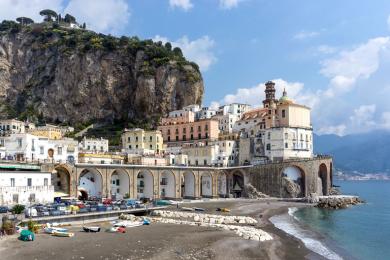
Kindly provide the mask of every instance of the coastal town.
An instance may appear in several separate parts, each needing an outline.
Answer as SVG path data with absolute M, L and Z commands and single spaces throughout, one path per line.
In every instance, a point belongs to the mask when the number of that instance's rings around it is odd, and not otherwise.
M 75 130 L 71 127 L 60 126 L 47 124 L 42 126 L 14 119 L 0 121 L 0 149 L 2 173 L 0 205 L 54 202 L 54 198 L 98 199 L 107 198 L 119 199 L 128 198 L 136 199 L 218 197 L 236 197 L 247 196 L 246 187 L 249 181 L 246 170 L 256 166 L 263 166 L 291 161 L 302 162 L 319 159 L 330 160 L 313 154 L 313 140 L 309 108 L 295 103 L 288 96 L 285 90 L 280 98 L 275 97 L 275 84 L 270 81 L 265 84 L 265 99 L 261 108 L 252 108 L 246 104 L 228 104 L 215 109 L 193 105 L 185 106 L 180 110 L 172 111 L 166 116 L 162 118 L 156 130 L 132 129 L 123 129 L 120 150 L 110 150 L 109 140 L 101 138 L 97 139 L 76 133 L 78 139 L 66 137 Z M 302 184 L 304 177 L 301 168 L 290 166 L 284 168 L 282 174 L 297 191 L 290 193 L 287 197 L 304 197 L 308 195 Z M 328 194 L 331 168 L 328 161 L 328 170 L 323 163 L 318 179 L 319 187 L 316 192 L 320 195 Z M 213 191 L 213 171 L 218 170 L 225 171 L 225 175 L 219 174 L 216 187 L 218 191 Z M 200 190 L 194 186 L 199 180 L 190 169 L 199 169 L 204 172 L 200 179 Z M 103 176 L 102 167 L 108 167 L 113 169 L 110 180 Z M 153 184 L 154 174 L 149 169 L 168 169 L 160 170 L 158 184 Z M 132 176 L 125 168 L 142 167 L 136 177 Z M 80 169 L 75 181 L 71 167 Z M 179 177 L 172 169 L 183 169 Z M 234 174 L 226 173 L 230 169 L 235 169 Z M 175 186 L 179 186 L 180 191 L 178 195 Z M 49 167 L 52 171 L 41 171 Z M 121 167 L 115 172 L 115 166 Z

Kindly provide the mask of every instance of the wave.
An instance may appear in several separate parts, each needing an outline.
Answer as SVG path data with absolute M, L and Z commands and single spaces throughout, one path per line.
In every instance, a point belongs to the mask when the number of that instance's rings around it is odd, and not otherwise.
M 289 208 L 288 214 L 279 215 L 271 217 L 270 220 L 275 227 L 301 240 L 308 249 L 328 259 L 333 260 L 340 260 L 344 259 L 335 252 L 330 249 L 320 241 L 317 239 L 315 233 L 311 231 L 303 229 L 296 221 L 300 220 L 293 214 L 299 209 L 295 208 Z

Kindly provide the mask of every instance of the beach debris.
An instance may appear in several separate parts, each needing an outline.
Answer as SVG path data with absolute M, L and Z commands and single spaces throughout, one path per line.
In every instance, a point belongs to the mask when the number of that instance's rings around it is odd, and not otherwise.
M 257 191 L 257 189 L 251 184 L 247 184 L 245 187 L 248 198 L 252 199 L 269 198 L 269 196 L 261 192 Z

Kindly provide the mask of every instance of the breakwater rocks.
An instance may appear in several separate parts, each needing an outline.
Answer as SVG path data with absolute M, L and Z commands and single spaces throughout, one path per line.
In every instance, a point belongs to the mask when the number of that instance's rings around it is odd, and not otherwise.
M 356 196 L 347 196 L 340 195 L 336 196 L 318 197 L 318 202 L 316 206 L 316 207 L 321 208 L 337 209 L 341 209 L 346 208 L 352 205 L 356 205 L 365 202 Z
M 247 225 L 253 225 L 258 223 L 254 218 L 243 216 L 226 216 L 210 214 L 200 214 L 196 213 L 173 211 L 157 210 L 153 212 L 153 216 L 155 216 L 151 220 L 155 222 L 174 224 L 189 225 L 196 226 L 209 227 L 216 228 L 224 230 L 232 231 L 239 236 L 243 238 L 248 240 L 263 241 L 272 240 L 272 236 L 266 232 L 260 229 L 256 228 L 252 226 L 244 226 Z

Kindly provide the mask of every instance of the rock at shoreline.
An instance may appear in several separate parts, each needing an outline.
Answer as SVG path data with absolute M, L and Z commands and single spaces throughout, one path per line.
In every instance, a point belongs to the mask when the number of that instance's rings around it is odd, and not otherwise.
M 338 209 L 341 209 L 349 207 L 351 205 L 355 205 L 365 202 L 356 196 L 331 196 L 327 197 L 319 198 L 319 203 L 315 206 L 319 208 Z
M 247 184 L 245 188 L 246 188 L 246 193 L 247 191 L 248 198 L 253 199 L 265 198 L 269 198 L 269 196 L 261 192 L 257 191 L 257 189 L 251 184 Z

